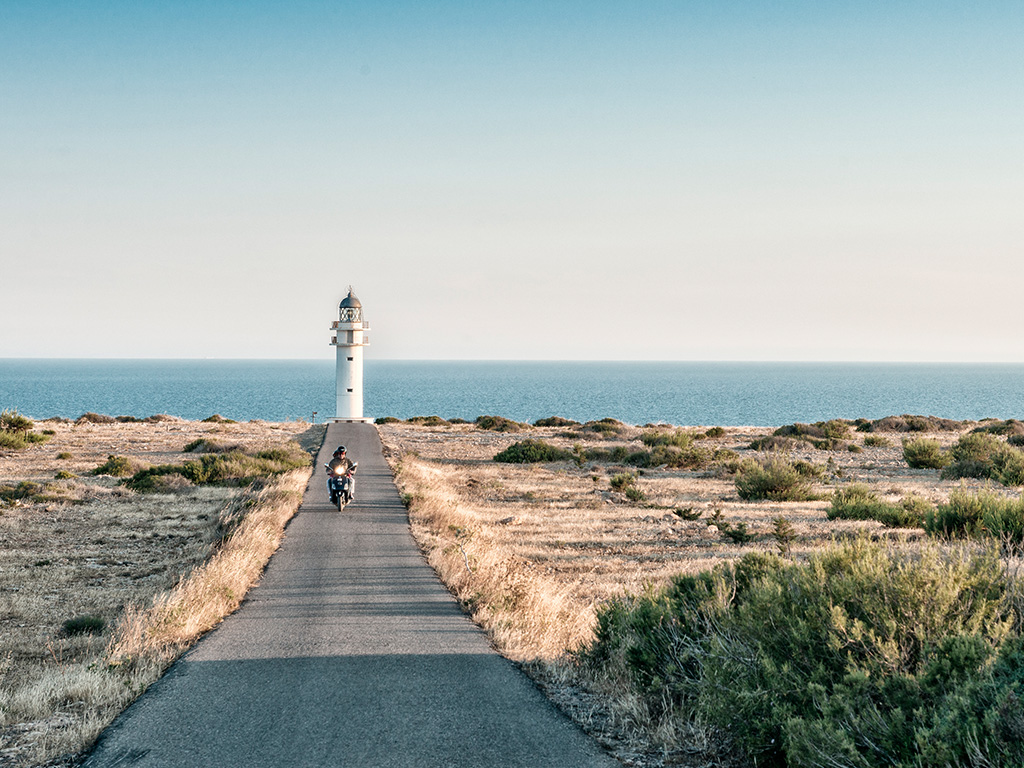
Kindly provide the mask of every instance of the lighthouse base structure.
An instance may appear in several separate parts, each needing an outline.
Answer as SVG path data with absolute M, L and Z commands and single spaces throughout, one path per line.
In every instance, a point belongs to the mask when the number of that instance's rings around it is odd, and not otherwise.
M 324 420 L 325 423 L 374 423 L 374 417 L 360 417 L 356 418 L 354 417 L 336 416 L 334 417 L 330 417 Z

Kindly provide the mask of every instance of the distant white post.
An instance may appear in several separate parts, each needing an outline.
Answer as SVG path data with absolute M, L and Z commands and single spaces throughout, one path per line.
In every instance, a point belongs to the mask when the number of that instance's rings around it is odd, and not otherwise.
M 348 295 L 339 304 L 339 319 L 332 323 L 331 329 L 336 332 L 330 343 L 337 348 L 336 378 L 337 414 L 334 421 L 366 421 L 363 416 L 363 347 L 369 345 L 369 339 L 363 333 L 369 329 L 369 324 L 364 321 L 361 302 L 355 296 L 350 285 Z

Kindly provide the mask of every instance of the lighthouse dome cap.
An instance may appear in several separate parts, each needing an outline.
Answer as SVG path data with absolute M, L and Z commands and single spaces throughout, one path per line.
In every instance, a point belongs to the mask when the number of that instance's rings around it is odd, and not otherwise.
M 350 286 L 348 294 L 340 303 L 339 308 L 353 308 L 362 306 L 360 301 L 354 294 Z

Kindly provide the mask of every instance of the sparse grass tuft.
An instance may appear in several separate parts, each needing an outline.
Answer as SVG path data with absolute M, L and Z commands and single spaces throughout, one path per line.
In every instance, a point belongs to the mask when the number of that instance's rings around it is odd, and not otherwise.
M 437 427 L 446 426 L 451 423 L 436 415 L 432 415 L 430 416 L 415 416 L 407 419 L 407 423 L 430 427 Z

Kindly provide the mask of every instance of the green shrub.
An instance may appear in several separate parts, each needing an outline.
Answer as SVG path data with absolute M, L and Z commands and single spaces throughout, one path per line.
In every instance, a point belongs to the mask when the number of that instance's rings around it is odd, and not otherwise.
M 599 610 L 595 640 L 580 656 L 583 663 L 645 706 L 656 718 L 706 723 L 725 733 L 750 763 L 767 766 L 840 766 L 846 768 L 938 768 L 951 765 L 1024 765 L 1024 706 L 1018 695 L 1024 686 L 1024 645 L 1013 629 L 1006 577 L 995 551 L 976 555 L 933 548 L 905 553 L 860 539 L 811 556 L 806 564 L 789 563 L 774 555 L 755 553 L 696 576 L 678 576 L 665 588 L 611 601 Z
M 1013 435 L 1020 436 L 1024 436 L 1024 423 L 1016 419 L 1009 419 L 1004 421 L 994 420 L 990 422 L 980 425 L 972 430 L 973 433 L 987 433 L 997 435 L 1009 436 Z
M 30 481 L 21 481 L 16 486 L 6 485 L 0 485 L 0 500 L 7 502 L 11 502 L 26 499 L 32 499 L 40 494 L 43 489 L 40 484 Z
M 788 451 L 806 446 L 806 441 L 801 439 L 787 436 L 772 435 L 753 440 L 748 446 L 749 449 L 759 451 Z
M 683 430 L 675 430 L 673 431 L 658 431 L 644 432 L 641 436 L 641 440 L 643 444 L 649 447 L 664 446 L 673 446 L 682 449 L 687 449 L 691 447 L 694 441 L 694 433 Z
M 777 501 L 788 501 L 809 500 L 815 498 L 808 478 L 791 463 L 781 458 L 772 457 L 762 462 L 747 459 L 742 462 L 736 474 L 735 481 L 738 494 L 743 500 L 758 500 L 767 499 Z
M 208 453 L 178 465 L 159 465 L 138 471 L 124 481 L 124 485 L 138 492 L 153 492 L 168 487 L 168 482 L 160 479 L 170 475 L 179 475 L 194 485 L 240 485 L 261 478 L 308 466 L 312 458 L 297 443 L 289 442 L 280 447 L 265 449 L 252 454 L 237 450 L 224 453 Z
M 384 424 L 399 423 L 400 419 L 390 416 L 386 416 L 382 417 L 377 417 L 374 423 L 380 425 Z
M 722 437 L 726 435 L 726 430 L 719 426 L 715 426 L 710 428 L 703 433 L 703 437 L 713 439 Z
M 596 432 L 604 436 L 619 435 L 628 429 L 627 425 L 613 418 L 606 417 L 600 420 L 587 422 L 582 426 L 585 431 Z
M 642 490 L 635 486 L 632 485 L 627 487 L 623 491 L 627 499 L 634 502 L 640 502 L 645 500 L 646 496 Z
M 480 429 L 502 432 L 507 432 L 511 433 L 518 432 L 528 426 L 500 416 L 481 415 L 475 421 L 476 426 Z
M 116 418 L 91 412 L 86 412 L 79 417 L 75 422 L 77 424 L 91 423 L 92 424 L 111 424 L 116 423 Z
M 897 505 L 880 499 L 865 484 L 851 484 L 835 492 L 827 515 L 828 519 L 874 520 L 888 527 L 900 528 L 907 527 L 922 527 L 925 516 L 931 508 L 927 501 L 915 496 L 908 496 L 903 503 Z
M 235 444 L 226 444 L 211 438 L 200 438 L 190 442 L 184 446 L 183 452 L 206 453 L 223 453 L 242 450 L 242 446 Z
M 69 460 L 73 458 L 73 455 L 69 452 L 61 452 L 56 455 L 56 459 L 61 460 Z
M 557 416 L 553 416 L 551 417 L 539 419 L 534 422 L 534 426 L 541 427 L 557 427 L 578 426 L 579 422 Z
M 949 456 L 943 452 L 938 440 L 923 438 L 903 441 L 903 458 L 911 468 L 935 468 L 940 469 L 949 463 Z
M 34 423 L 32 419 L 21 414 L 15 409 L 5 409 L 0 414 L 0 431 L 12 433 L 17 433 L 26 434 L 34 427 Z
M 948 503 L 939 505 L 932 513 L 926 516 L 924 527 L 931 534 L 944 537 L 957 538 L 992 536 L 1008 544 L 1018 547 L 1024 542 L 1024 498 L 1010 498 L 1000 495 L 989 489 L 984 489 L 974 493 L 958 488 L 951 495 Z
M 24 435 L 19 433 L 0 431 L 0 449 L 20 450 L 28 445 L 28 441 Z
M 950 431 L 957 431 L 963 428 L 964 422 L 957 421 L 929 416 L 909 415 L 905 414 L 901 416 L 890 416 L 871 422 L 870 428 L 862 431 L 923 432 Z
M 59 480 L 70 479 L 77 477 L 74 473 L 66 470 L 59 470 L 55 475 L 55 479 Z
M 614 490 L 625 493 L 626 489 L 635 485 L 637 477 L 634 473 L 628 472 L 614 474 L 610 479 L 610 487 Z
M 432 415 L 430 416 L 416 416 L 406 419 L 407 423 L 423 426 L 432 427 L 440 427 L 447 426 L 451 423 L 436 415 Z
M 109 455 L 106 462 L 92 470 L 90 474 L 97 475 L 105 475 L 118 477 L 131 475 L 137 471 L 137 465 L 130 458 L 123 456 Z
M 574 459 L 574 454 L 540 440 L 530 439 L 516 442 L 494 456 L 494 461 L 505 463 L 532 463 L 561 461 Z
M 222 417 L 218 414 L 214 414 L 202 420 L 205 423 L 212 423 L 235 424 L 238 422 L 232 419 Z M 153 420 L 159 420 L 158 416 L 153 416 L 146 420 L 148 421 Z
M 93 615 L 85 615 L 66 620 L 63 624 L 63 629 L 66 635 L 95 634 L 101 633 L 106 628 L 106 621 L 101 617 Z
M 780 427 L 773 432 L 774 436 L 787 437 L 810 438 L 816 438 L 820 439 L 826 437 L 822 422 L 815 424 L 811 424 L 797 423 Z
M 943 470 L 942 478 L 959 478 L 968 477 L 994 480 L 1003 484 L 1015 486 L 1024 484 L 1024 452 L 1010 445 L 989 432 L 973 432 L 962 436 L 950 450 L 951 463 Z
M 869 447 L 877 447 L 882 448 L 891 446 L 891 441 L 883 436 L 879 435 L 870 435 L 870 434 L 864 437 L 864 446 Z

